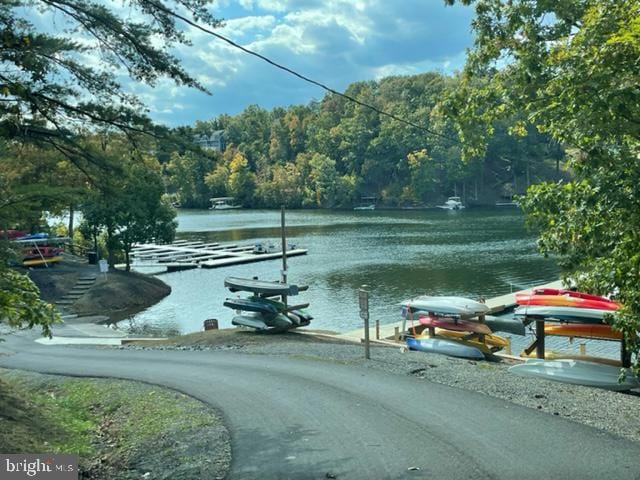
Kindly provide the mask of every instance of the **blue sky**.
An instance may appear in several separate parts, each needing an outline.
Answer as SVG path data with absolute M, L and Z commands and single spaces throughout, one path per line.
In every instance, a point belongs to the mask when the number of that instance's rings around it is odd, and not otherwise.
M 225 26 L 216 31 L 242 45 L 339 91 L 356 81 L 378 79 L 386 76 L 415 74 L 430 71 L 450 73 L 463 67 L 466 50 L 473 43 L 469 25 L 474 14 L 469 7 L 445 7 L 444 0 L 212 0 L 211 9 L 214 16 L 225 20 Z M 237 114 L 253 103 L 265 108 L 307 103 L 324 97 L 324 90 L 300 80 L 201 31 L 184 26 L 193 46 L 178 46 L 174 52 L 188 71 L 210 90 L 211 96 L 161 78 L 153 87 L 136 83 L 124 75 L 119 77 L 125 90 L 137 94 L 148 107 L 150 116 L 156 121 L 170 126 L 187 125 L 199 120 L 209 120 L 223 113 Z M 61 15 L 30 8 L 26 17 L 43 30 L 60 33 L 68 26 Z M 125 16 L 133 14 L 130 8 L 119 0 L 99 0 Z M 98 53 L 91 49 L 82 60 L 95 67 L 100 63 Z
M 470 31 L 471 9 L 463 7 L 445 7 L 442 0 L 216 0 L 211 10 L 217 17 L 225 19 L 226 26 L 217 31 L 238 43 L 341 91 L 354 81 L 376 79 L 391 75 L 413 74 L 433 70 L 447 74 L 460 69 L 464 63 L 465 49 L 471 46 L 472 38 Z M 180 47 L 178 54 L 187 69 L 211 90 L 211 96 L 183 87 L 178 87 L 168 81 L 161 81 L 153 88 L 138 85 L 130 87 L 144 99 L 154 120 L 173 126 L 191 124 L 198 120 L 209 120 L 222 113 L 237 114 L 252 103 L 267 108 L 304 103 L 323 97 L 324 91 L 293 77 L 206 34 L 190 29 L 193 47 Z

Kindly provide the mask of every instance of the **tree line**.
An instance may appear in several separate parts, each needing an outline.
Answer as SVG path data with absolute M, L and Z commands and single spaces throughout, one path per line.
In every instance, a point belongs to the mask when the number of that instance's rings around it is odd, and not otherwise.
M 377 81 L 355 82 L 346 89 L 345 94 L 424 128 L 418 129 L 334 94 L 327 94 L 321 101 L 269 110 L 253 105 L 237 115 L 225 115 L 174 130 L 185 141 L 223 129 L 226 147 L 223 152 L 201 154 L 168 149 L 157 156 L 163 164 L 168 190 L 176 202 L 185 208 L 206 208 L 211 197 L 234 196 L 244 207 L 350 208 L 363 197 L 376 197 L 381 204 L 392 207 L 434 205 L 450 195 L 461 195 L 470 204 L 492 204 L 501 198 L 524 193 L 531 183 L 567 175 L 558 168 L 564 152 L 559 143 L 538 131 L 516 114 L 493 124 L 494 132 L 485 151 L 468 159 L 462 159 L 462 144 L 450 120 L 441 110 L 445 102 L 460 85 L 460 77 L 425 72 L 421 75 L 388 77 Z

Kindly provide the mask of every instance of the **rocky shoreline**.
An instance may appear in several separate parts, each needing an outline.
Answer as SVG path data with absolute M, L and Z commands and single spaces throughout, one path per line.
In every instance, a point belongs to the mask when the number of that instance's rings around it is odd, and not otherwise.
M 338 341 L 328 337 L 299 333 L 290 333 L 282 336 L 254 334 L 249 332 L 239 332 L 238 339 L 229 334 L 221 341 L 185 343 L 178 338 L 163 345 L 129 345 L 118 348 L 143 349 L 217 351 L 221 350 L 254 355 L 273 355 L 289 357 L 293 361 L 309 361 L 330 362 L 355 366 L 360 368 L 381 370 L 392 374 L 413 376 L 417 381 L 434 382 L 462 390 L 477 392 L 583 424 L 640 443 L 640 417 L 637 413 L 640 406 L 640 392 L 621 393 L 513 375 L 506 370 L 516 362 L 498 358 L 494 361 L 473 361 L 420 352 L 404 352 L 399 348 L 372 346 L 370 360 L 364 359 L 364 349 L 360 345 Z M 216 332 L 205 332 L 197 337 L 215 337 Z

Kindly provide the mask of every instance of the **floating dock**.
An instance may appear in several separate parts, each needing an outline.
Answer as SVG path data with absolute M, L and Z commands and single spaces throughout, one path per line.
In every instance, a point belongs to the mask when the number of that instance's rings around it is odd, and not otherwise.
M 210 243 L 195 241 L 178 240 L 170 244 L 163 245 L 146 243 L 135 245 L 132 249 L 131 255 L 134 260 L 133 266 L 149 268 L 163 268 L 170 272 L 199 268 L 217 268 L 247 263 L 278 259 L 282 258 L 282 252 L 258 253 L 254 251 L 254 245 L 246 245 Z M 307 254 L 307 250 L 294 248 L 286 252 L 287 258 Z

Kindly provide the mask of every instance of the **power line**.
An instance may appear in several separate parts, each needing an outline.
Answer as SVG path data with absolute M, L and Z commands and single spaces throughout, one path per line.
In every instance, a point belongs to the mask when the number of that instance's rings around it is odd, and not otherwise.
M 432 135 L 457 143 L 454 139 L 434 131 L 388 112 L 382 110 L 374 106 L 359 100 L 349 95 L 337 91 L 329 86 L 297 72 L 292 69 L 287 67 L 272 60 L 265 56 L 240 45 L 228 38 L 183 16 L 175 12 L 170 11 L 165 7 L 152 2 L 157 8 L 199 30 L 213 36 L 242 51 L 248 54 L 256 57 L 271 65 L 292 75 L 304 81 L 320 87 L 326 91 L 346 99 L 356 104 L 369 109 L 377 113 L 388 117 L 417 129 L 424 131 Z

